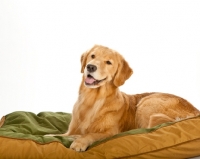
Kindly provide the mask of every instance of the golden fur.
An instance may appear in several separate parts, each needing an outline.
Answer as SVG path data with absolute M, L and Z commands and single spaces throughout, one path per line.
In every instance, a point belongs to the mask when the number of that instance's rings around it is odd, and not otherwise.
M 128 64 L 120 54 L 113 50 L 103 46 L 95 45 L 94 47 L 82 55 L 81 60 L 81 71 L 83 74 L 82 81 L 80 86 L 78 99 L 73 108 L 72 119 L 66 134 L 60 134 L 63 136 L 73 136 L 76 138 L 69 148 L 79 151 L 85 151 L 89 145 L 98 140 L 100 140 L 127 130 L 139 128 L 148 128 L 165 122 L 174 121 L 178 119 L 186 118 L 199 115 L 199 111 L 186 100 L 174 95 L 162 93 L 148 93 L 132 95 L 128 95 L 120 91 L 118 87 L 124 84 L 125 81 L 134 73 Z

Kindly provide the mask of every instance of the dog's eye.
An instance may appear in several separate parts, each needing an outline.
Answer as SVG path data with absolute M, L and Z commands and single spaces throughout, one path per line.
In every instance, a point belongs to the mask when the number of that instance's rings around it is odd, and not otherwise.
M 106 61 L 106 64 L 111 65 L 112 63 L 110 61 Z
M 95 55 L 91 55 L 91 58 L 94 59 L 95 57 Z

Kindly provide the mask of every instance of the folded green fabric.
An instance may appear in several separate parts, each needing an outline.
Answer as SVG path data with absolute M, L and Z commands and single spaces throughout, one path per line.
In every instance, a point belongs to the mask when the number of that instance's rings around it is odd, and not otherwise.
M 0 129 L 0 136 L 11 138 L 24 139 L 29 139 L 41 144 L 49 143 L 52 142 L 57 141 L 63 143 L 68 148 L 73 140 L 69 137 L 54 136 L 56 137 L 43 136 L 49 134 L 61 134 L 66 132 L 71 119 L 71 114 L 59 112 L 55 113 L 51 112 L 42 112 L 36 115 L 36 114 L 30 112 L 26 112 L 18 111 L 19 112 L 14 112 L 10 114 L 6 115 L 6 119 L 4 124 Z

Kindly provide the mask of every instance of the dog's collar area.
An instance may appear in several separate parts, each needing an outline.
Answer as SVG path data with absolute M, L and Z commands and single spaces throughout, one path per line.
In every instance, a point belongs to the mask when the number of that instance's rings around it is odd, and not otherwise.
M 100 82 L 105 80 L 107 78 L 101 79 L 103 80 L 98 80 L 93 77 L 92 75 L 88 74 L 85 80 L 85 84 L 88 85 L 96 85 L 100 83 Z

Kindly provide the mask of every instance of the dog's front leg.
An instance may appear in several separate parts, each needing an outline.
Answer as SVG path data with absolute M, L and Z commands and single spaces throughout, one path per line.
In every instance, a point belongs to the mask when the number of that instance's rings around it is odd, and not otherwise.
M 87 146 L 89 146 L 96 141 L 107 138 L 107 137 L 112 136 L 113 136 L 113 135 L 106 133 L 91 133 L 89 134 L 83 135 L 75 140 L 71 145 L 70 148 L 74 150 L 79 152 L 84 151 L 89 147 Z

